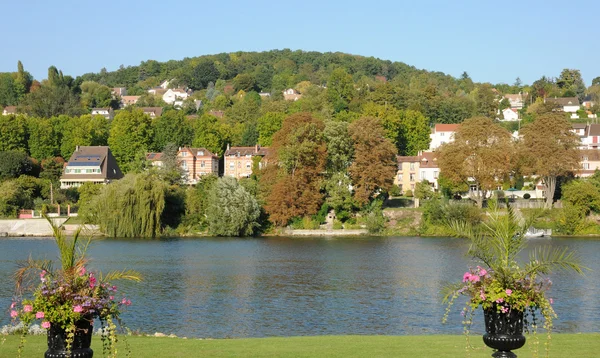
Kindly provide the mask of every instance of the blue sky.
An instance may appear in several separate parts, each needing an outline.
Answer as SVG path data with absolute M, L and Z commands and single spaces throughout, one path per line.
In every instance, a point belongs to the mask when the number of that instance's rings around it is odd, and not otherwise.
M 246 1 L 158 1 L 148 0 L 60 1 L 30 0 L 16 1 L 0 0 L 4 33 L 0 58 L 0 72 L 15 72 L 18 59 L 39 80 L 45 78 L 49 65 L 54 65 L 73 77 L 88 72 L 97 72 L 103 67 L 114 71 L 121 65 L 138 65 L 142 60 L 154 59 L 159 61 L 232 51 L 257 51 L 288 48 L 293 50 L 336 51 L 403 62 L 416 67 L 457 76 L 466 70 L 475 81 L 512 84 L 517 76 L 529 84 L 542 76 L 558 76 L 563 68 L 580 69 L 587 86 L 600 74 L 596 16 L 600 9 L 599 1 L 517 1 L 513 2 L 416 0 L 410 1 L 316 1 L 312 0 Z

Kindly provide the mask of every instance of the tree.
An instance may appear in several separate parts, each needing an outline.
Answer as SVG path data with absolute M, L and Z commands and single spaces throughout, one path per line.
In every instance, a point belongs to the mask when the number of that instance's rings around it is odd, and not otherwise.
M 349 124 L 345 122 L 328 121 L 325 126 L 324 134 L 327 145 L 327 170 L 329 174 L 340 173 L 347 173 L 348 168 L 352 162 L 354 152 L 353 151 L 353 143 L 348 131 Z
M 193 141 L 193 147 L 203 147 L 220 156 L 224 153 L 225 145 L 227 138 L 222 125 L 217 117 L 209 114 L 204 114 L 194 122 L 194 129 L 195 135 Z
M 152 123 L 154 136 L 152 146 L 153 151 L 160 151 L 169 143 L 173 143 L 178 147 L 191 145 L 193 138 L 194 132 L 191 121 L 187 119 L 182 111 L 174 110 L 167 110 L 160 116 L 154 119 Z
M 29 139 L 28 140 L 28 146 L 31 157 L 32 157 L 39 161 L 49 158 L 54 157 L 59 154 L 59 144 L 51 119 L 33 118 L 27 119 Z
M 81 93 L 81 102 L 83 106 L 89 109 L 94 108 L 103 108 L 110 107 L 114 109 L 118 109 L 118 102 L 112 98 L 112 90 L 107 86 L 91 81 L 85 81 L 80 85 Z
M 258 144 L 262 146 L 270 146 L 272 142 L 272 137 L 281 127 L 286 114 L 278 112 L 268 112 L 261 116 L 258 120 L 258 131 L 259 135 L 258 140 Z
M 189 87 L 195 90 L 199 90 L 207 87 L 210 82 L 215 82 L 219 77 L 219 72 L 212 60 L 204 60 L 197 65 L 193 68 L 190 75 L 186 81 Z
M 385 137 L 384 130 L 379 120 L 371 117 L 363 117 L 351 124 L 348 128 L 349 133 L 354 143 L 354 158 L 349 170 L 350 176 L 354 185 L 354 197 L 357 203 L 364 206 L 380 189 L 387 190 L 393 185 L 393 180 L 397 170 L 396 149 L 390 140 Z
M 183 219 L 183 224 L 189 228 L 204 229 L 207 223 L 207 219 L 208 198 L 212 188 L 218 180 L 218 176 L 212 174 L 201 177 L 197 184 L 193 187 L 189 187 L 186 193 L 185 208 L 185 216 Z
M 511 134 L 503 128 L 493 123 L 491 119 L 484 117 L 474 117 L 466 120 L 459 126 L 454 136 L 454 142 L 444 144 L 439 150 L 438 164 L 445 177 L 455 183 L 475 184 L 476 188 L 474 198 L 481 209 L 484 199 L 488 197 L 489 192 L 495 189 L 499 180 L 501 180 L 510 173 L 514 149 Z
M 140 153 L 145 154 L 150 147 L 153 134 L 150 117 L 137 108 L 130 110 L 123 110 L 118 113 L 112 121 L 108 143 L 121 169 L 125 172 L 130 170 L 133 162 Z
M 249 236 L 254 234 L 258 225 L 258 219 L 260 215 L 260 208 L 255 198 L 246 191 L 238 182 L 235 178 L 229 177 L 223 177 L 218 179 L 216 183 L 209 192 L 206 212 L 208 225 L 208 231 L 210 235 L 219 236 Z
M 250 74 L 238 74 L 233 80 L 234 87 L 236 92 L 240 91 L 249 92 L 255 89 L 255 78 Z
M 600 77 L 595 77 L 592 81 L 592 86 L 599 86 L 600 84 Z
M 588 180 L 583 180 L 574 180 L 562 186 L 562 199 L 571 205 L 577 207 L 582 208 L 586 216 L 591 211 L 596 212 L 600 212 L 600 189 L 597 182 Z
M 429 126 L 429 121 L 421 112 L 410 110 L 400 111 L 401 134 L 398 148 L 401 155 L 417 155 L 419 151 L 428 149 L 431 140 L 430 135 L 431 130 Z
M 80 117 L 72 117 L 67 119 L 62 125 L 62 138 L 60 146 L 60 153 L 63 158 L 69 158 L 75 150 L 76 146 L 102 146 L 107 145 L 109 134 L 109 122 L 104 116 L 98 116 L 84 115 Z
M 584 83 L 579 70 L 571 69 L 563 69 L 559 77 L 556 82 L 556 84 L 563 92 L 563 96 L 566 96 L 566 92 L 568 91 L 572 92 L 575 96 L 577 96 L 580 102 L 584 101 L 585 95 L 586 87 Z
M 474 97 L 476 105 L 476 115 L 491 118 L 495 118 L 498 109 L 498 105 L 495 99 L 495 95 L 490 84 L 485 83 L 477 88 L 474 92 L 476 93 Z
M 431 199 L 434 195 L 435 194 L 432 188 L 430 183 L 428 181 L 424 180 L 417 183 L 415 187 L 414 193 L 414 197 L 418 199 Z
M 4 180 L 12 178 L 16 178 L 21 175 L 30 173 L 32 171 L 33 167 L 32 163 L 25 153 L 18 151 L 10 150 L 12 151 L 0 151 L 0 180 Z
M 541 177 L 545 185 L 546 208 L 550 208 L 552 205 L 558 177 L 567 174 L 579 166 L 580 152 L 578 148 L 581 140 L 571 131 L 572 126 L 562 113 L 547 113 L 537 117 L 533 122 L 523 127 L 521 131 L 523 138 L 519 146 L 519 151 L 524 163 L 524 174 L 532 174 Z
M 16 105 L 18 102 L 17 90 L 16 92 L 14 81 L 10 73 L 0 73 L 0 107 Z
M 11 115 L 12 116 L 0 116 L 0 151 L 15 150 L 26 152 L 27 150 L 27 124 L 26 117 L 19 115 L 15 116 Z
M 185 175 L 180 165 L 178 158 L 179 147 L 173 143 L 167 143 L 162 151 L 161 162 L 162 160 L 162 165 L 159 170 L 162 179 L 166 181 L 171 184 L 177 184 L 181 183 L 184 175 Z
M 265 210 L 270 215 L 269 220 L 280 227 L 286 225 L 292 218 L 302 216 L 315 214 L 322 204 L 323 196 L 320 191 L 327 153 L 323 133 L 324 123 L 307 113 L 296 113 L 286 118 L 280 131 L 275 134 L 272 145 L 265 159 L 268 164 L 260 178 L 262 196 L 266 201 Z
M 76 116 L 81 115 L 84 111 L 77 96 L 66 86 L 59 86 L 43 85 L 37 90 L 31 92 L 25 96 L 20 106 L 24 112 L 31 116 L 37 117 L 48 118 L 62 114 L 70 116 Z
M 327 97 L 329 101 L 333 106 L 335 111 L 338 112 L 342 110 L 347 109 L 350 102 L 354 96 L 354 84 L 351 76 L 342 68 L 338 68 L 333 70 L 327 82 Z
M 91 216 L 93 221 L 99 225 L 102 232 L 112 237 L 134 237 L 153 238 L 159 236 L 162 230 L 163 224 L 161 220 L 164 210 L 170 210 L 166 205 L 166 199 L 167 185 L 156 177 L 153 172 L 144 172 L 137 174 L 127 174 L 124 178 L 102 187 L 100 194 L 93 199 L 90 205 L 94 210 Z

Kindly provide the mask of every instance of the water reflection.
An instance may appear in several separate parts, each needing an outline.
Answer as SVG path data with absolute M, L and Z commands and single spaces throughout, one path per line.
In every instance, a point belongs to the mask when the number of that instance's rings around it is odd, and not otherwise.
M 157 331 L 192 337 L 246 337 L 336 334 L 404 334 L 461 333 L 460 301 L 446 326 L 440 323 L 444 310 L 440 292 L 443 286 L 460 278 L 470 263 L 464 255 L 467 246 L 465 241 L 443 238 L 351 238 L 317 239 L 262 238 L 258 239 L 186 239 L 162 241 L 106 240 L 96 241 L 90 250 L 93 267 L 104 270 L 131 268 L 140 271 L 146 279 L 143 283 L 124 282 L 121 287 L 135 303 L 123 316 L 133 330 L 152 333 Z M 556 330 L 565 332 L 596 331 L 600 330 L 600 278 L 592 272 L 584 277 L 561 274 L 553 276 L 555 307 L 560 319 L 556 321 Z M 51 240 L 6 239 L 0 241 L 0 307 L 9 307 L 12 289 L 10 274 L 15 269 L 15 259 L 25 259 L 29 254 L 53 258 L 57 253 Z M 567 245 L 581 253 L 583 263 L 596 271 L 600 270 L 600 240 L 554 239 L 532 241 L 532 247 L 547 243 L 558 246 Z M 8 322 L 8 313 L 0 316 L 0 326 Z M 476 317 L 474 331 L 482 331 Z

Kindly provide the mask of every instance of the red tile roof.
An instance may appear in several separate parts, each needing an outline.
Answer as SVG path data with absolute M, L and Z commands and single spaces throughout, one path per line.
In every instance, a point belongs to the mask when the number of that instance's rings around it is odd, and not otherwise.
M 436 124 L 435 127 L 435 132 L 452 132 L 456 131 L 459 125 L 460 124 Z

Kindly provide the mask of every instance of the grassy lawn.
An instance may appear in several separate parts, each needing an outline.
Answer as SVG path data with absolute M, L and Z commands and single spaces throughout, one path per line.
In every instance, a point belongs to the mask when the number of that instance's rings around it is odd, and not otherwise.
M 464 336 L 431 335 L 427 336 L 330 336 L 275 338 L 202 340 L 194 339 L 143 337 L 136 336 L 127 338 L 130 345 L 133 357 L 349 357 L 421 357 L 425 358 L 436 357 L 466 357 Z M 600 351 L 600 332 L 590 334 L 556 334 L 552 336 L 551 357 L 562 357 L 577 358 L 597 357 Z M 46 336 L 34 336 L 28 337 L 22 357 L 42 357 L 46 348 Z M 0 357 L 15 357 L 19 336 L 0 336 Z M 469 356 L 475 358 L 491 356 L 492 351 L 483 344 L 480 336 L 473 336 L 470 341 L 475 348 Z M 516 351 L 520 358 L 533 357 L 533 341 L 530 337 L 525 347 Z M 92 347 L 97 357 L 102 357 L 101 341 L 98 336 L 94 336 Z M 540 357 L 545 356 L 544 349 L 545 336 L 540 336 Z M 118 348 L 122 356 L 126 356 L 121 343 Z

